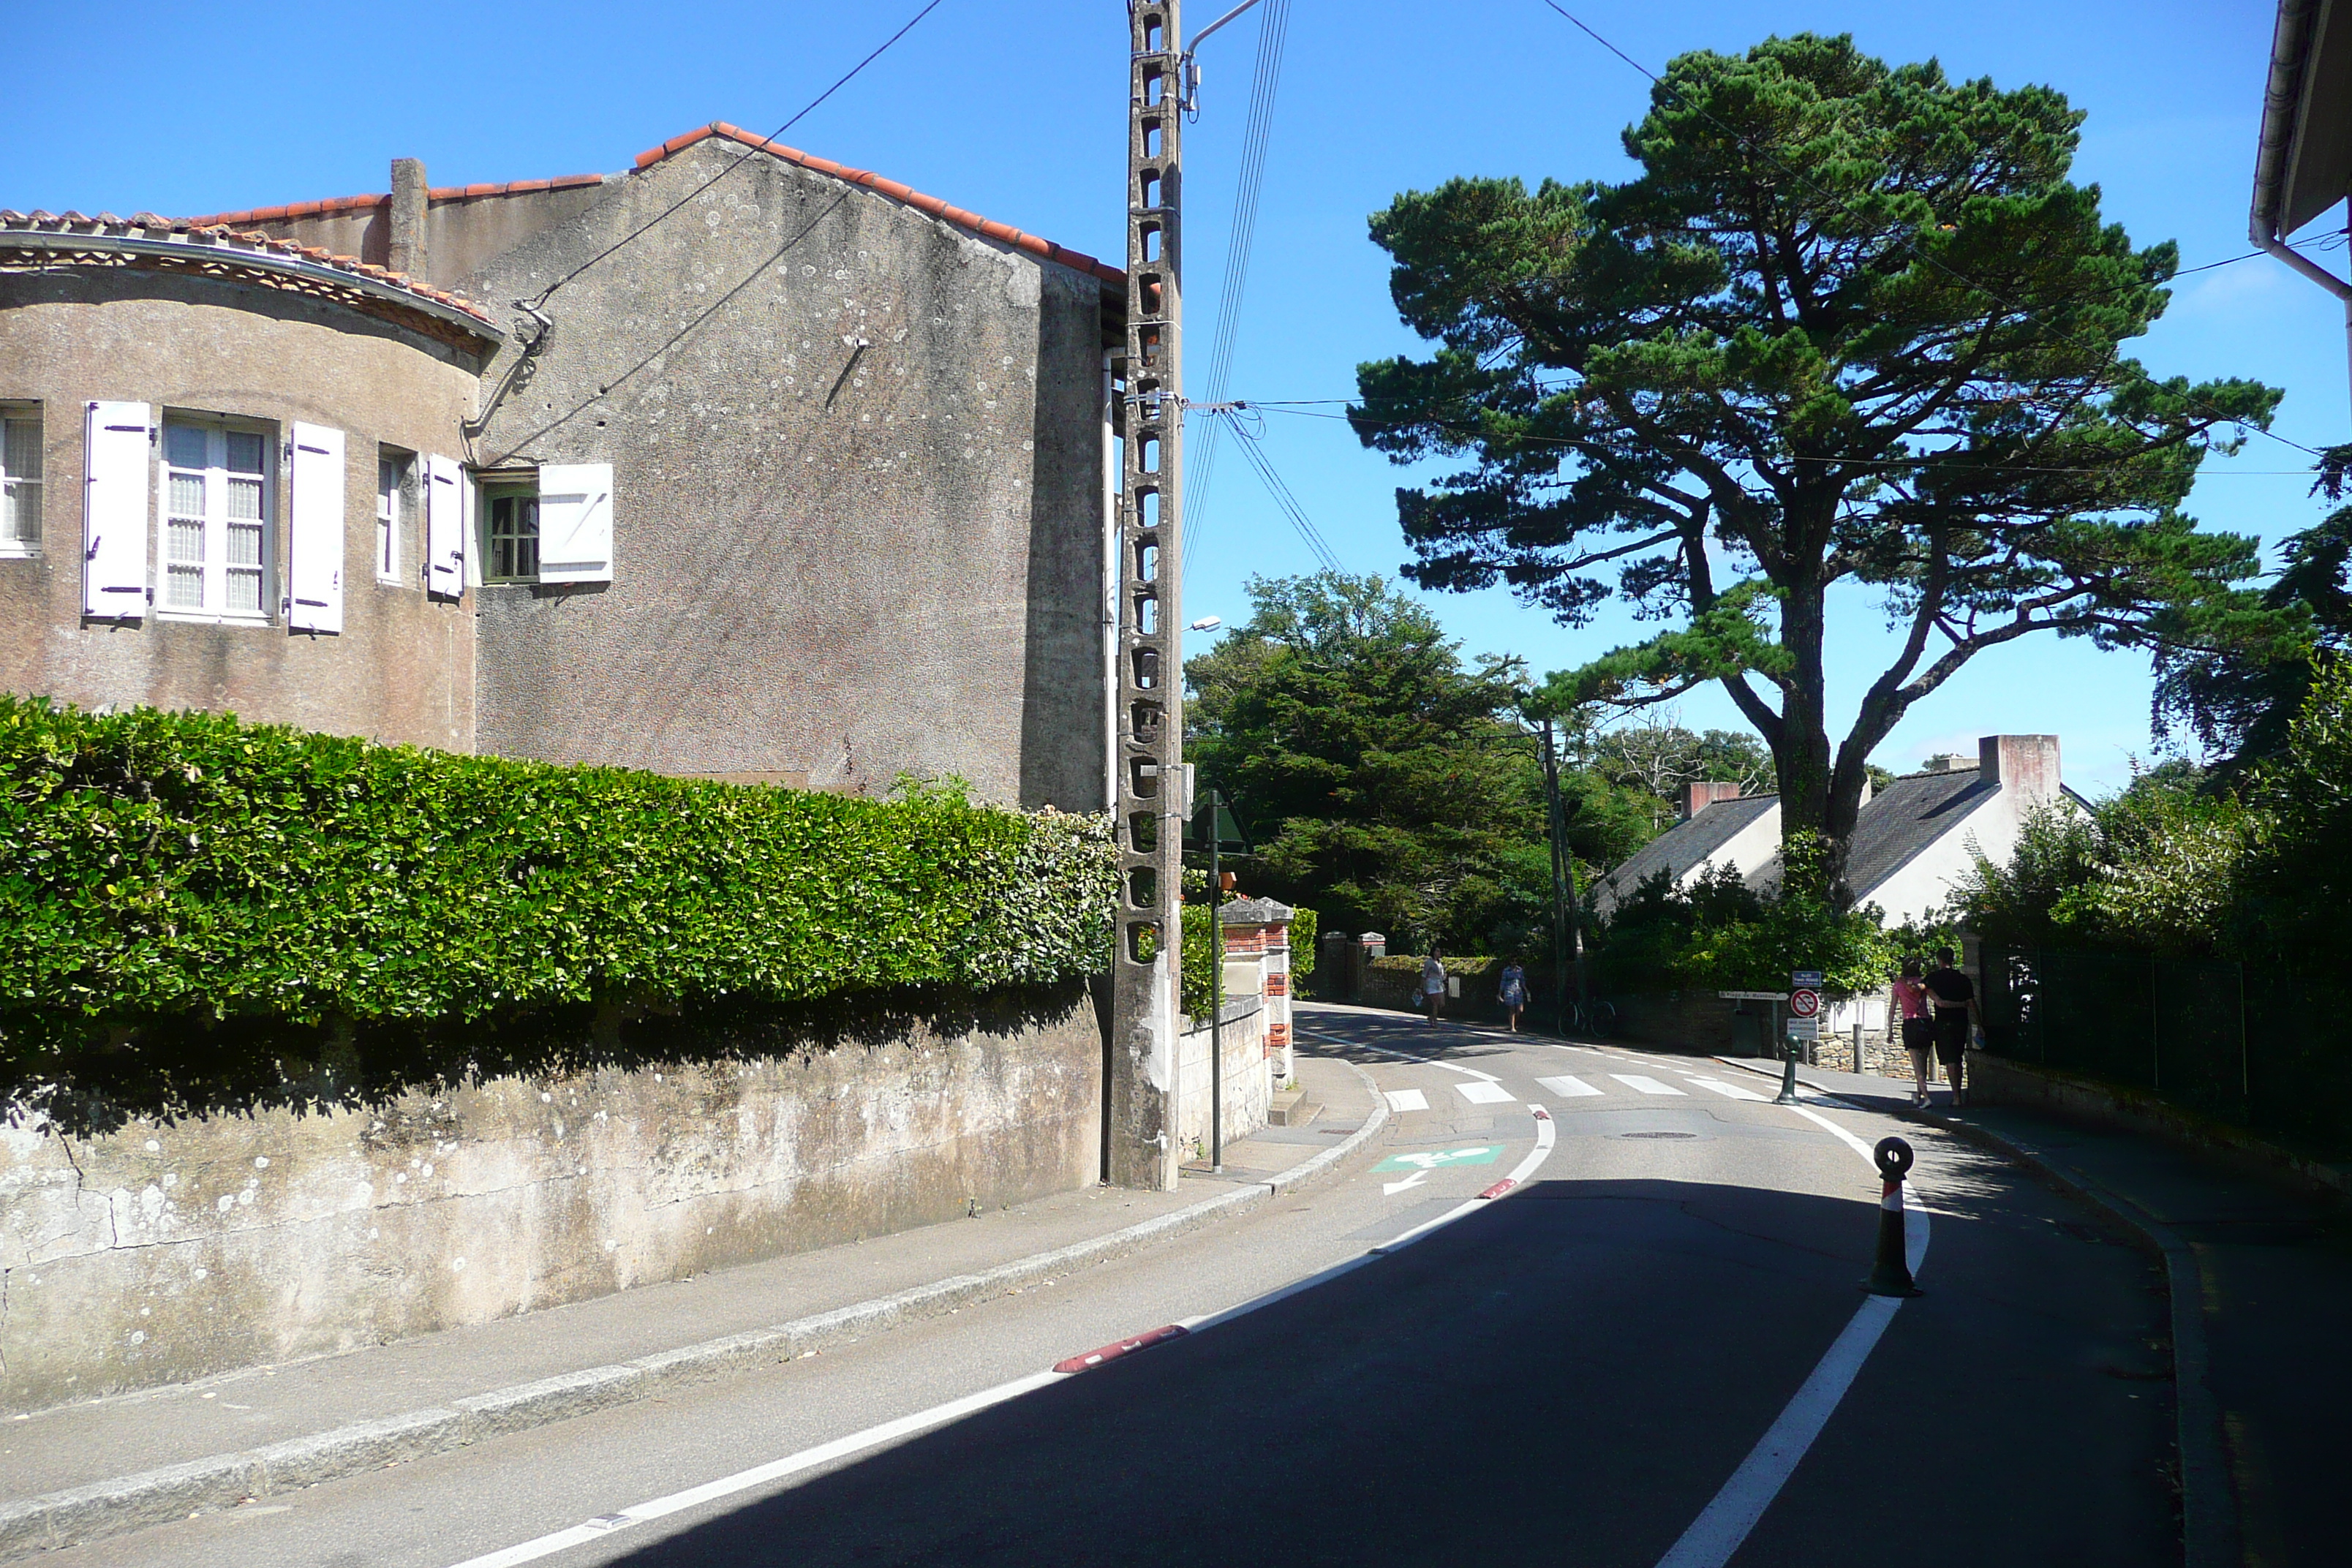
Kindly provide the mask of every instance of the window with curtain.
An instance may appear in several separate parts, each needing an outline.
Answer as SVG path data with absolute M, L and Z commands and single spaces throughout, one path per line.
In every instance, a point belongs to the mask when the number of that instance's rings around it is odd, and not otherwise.
M 42 476 L 42 426 L 37 405 L 0 405 L 0 554 L 26 555 L 38 553 L 41 541 Z
M 267 618 L 273 494 L 270 433 L 259 428 L 188 416 L 167 416 L 163 429 L 161 573 L 157 607 L 165 613 L 256 620 Z

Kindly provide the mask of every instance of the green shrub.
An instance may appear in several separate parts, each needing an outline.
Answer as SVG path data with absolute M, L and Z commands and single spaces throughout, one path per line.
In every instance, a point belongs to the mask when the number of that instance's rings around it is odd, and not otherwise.
M 1889 977 L 1898 955 L 1874 906 L 1842 911 L 1801 890 L 1811 879 L 1790 875 L 1780 893 L 1768 899 L 1748 887 L 1735 868 L 1716 866 L 1676 889 L 1661 871 L 1620 900 L 1603 927 L 1598 945 L 1601 970 L 1608 990 L 1620 993 L 1691 989 L 1785 990 L 1792 970 L 1823 971 L 1825 991 L 1841 997 L 1874 989 Z M 1794 838 L 1784 846 L 1784 864 L 1798 863 L 1819 850 Z
M 1115 873 L 1108 820 L 980 807 L 951 787 L 909 786 L 886 801 L 391 747 L 207 715 L 135 711 L 102 716 L 0 695 L 0 1095 L 53 1090 L 93 1045 L 159 1052 L 226 1019 L 327 1031 L 514 1020 L 602 1005 L 734 1011 L 928 986 L 977 992 L 1064 984 L 1107 968 Z
M 1307 978 L 1315 973 L 1319 959 L 1318 942 L 1319 927 L 1318 916 L 1313 909 L 1293 906 L 1294 911 L 1288 936 L 1290 951 L 1291 987 L 1294 998 L 1312 995 Z

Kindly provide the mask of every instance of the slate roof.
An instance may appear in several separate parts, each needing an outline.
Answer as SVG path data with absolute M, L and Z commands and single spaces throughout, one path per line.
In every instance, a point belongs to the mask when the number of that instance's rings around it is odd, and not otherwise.
M 1663 868 L 1675 881 L 1711 857 L 1778 803 L 1777 795 L 1759 795 L 1716 803 L 1664 832 L 1601 879 L 1594 889 L 1595 902 L 1605 911 Z
M 1863 807 L 1849 850 L 1847 881 L 1859 901 L 1865 901 L 1914 858 L 1948 835 L 1958 830 L 1977 807 L 1999 793 L 2000 786 L 1973 767 L 1963 771 L 1897 776 Z M 1748 878 L 1749 885 L 1767 893 L 1779 886 L 1782 865 L 1777 854 Z
M 959 207 L 869 171 L 860 170 L 799 150 L 719 121 L 677 136 L 635 156 L 635 168 L 644 169 L 714 136 L 770 153 L 782 161 L 860 185 L 955 226 L 1091 276 L 1123 292 L 1128 282 L 1125 271 L 1095 258 Z M 281 222 L 314 216 L 389 205 L 389 194 L 373 194 L 258 208 L 187 220 L 184 223 L 234 226 Z M 425 194 L 431 203 L 528 194 L 600 184 L 604 175 L 586 174 L 546 179 L 431 189 Z

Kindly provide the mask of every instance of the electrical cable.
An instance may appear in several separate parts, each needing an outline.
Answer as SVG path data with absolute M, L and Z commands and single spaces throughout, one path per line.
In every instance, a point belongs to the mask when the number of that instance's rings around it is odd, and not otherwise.
M 1270 495 L 1322 568 L 1336 573 L 1344 568 L 1294 493 L 1272 466 L 1260 446 L 1265 429 L 1262 419 L 1253 418 L 1253 424 L 1244 424 L 1244 415 L 1255 416 L 1255 410 L 1245 404 L 1206 408 L 1196 406 L 1193 411 L 1211 415 L 1211 424 L 1230 426 L 1239 449 Z
M 676 202 L 589 259 L 557 278 L 531 301 L 534 306 L 544 306 L 557 290 L 667 219 L 752 159 L 744 155 L 712 175 Z M 895 45 L 944 1 L 929 0 L 908 22 L 784 122 L 766 139 L 774 142 L 816 109 Z
M 1619 59 L 1705 118 L 1744 149 L 1754 151 L 1748 139 L 1707 111 L 1690 103 L 1670 82 L 1635 59 L 1559 4 L 1558 0 L 1542 0 L 1543 4 Z M 1898 237 L 1901 244 L 1921 260 L 1970 289 L 1982 294 L 2008 310 L 2022 315 L 2028 313 L 2010 300 L 1921 249 L 1916 233 Z M 1803 173 L 1769 152 L 1760 153 L 1815 195 L 1842 208 L 1850 216 L 1867 222 L 1850 201 L 1822 189 Z M 2204 411 L 2219 422 L 2237 424 L 2315 458 L 2322 455 L 2315 449 L 2258 426 L 2226 416 L 2210 409 Z
M 1205 384 L 1210 403 L 1223 402 L 1230 378 L 1270 142 L 1271 122 L 1286 37 L 1289 0 L 1265 0 L 1228 244 Z M 1202 511 L 1210 492 L 1223 421 L 1212 419 L 1204 426 L 1199 450 L 1190 466 L 1198 481 L 1190 485 L 1180 568 L 1188 565 L 1202 530 Z

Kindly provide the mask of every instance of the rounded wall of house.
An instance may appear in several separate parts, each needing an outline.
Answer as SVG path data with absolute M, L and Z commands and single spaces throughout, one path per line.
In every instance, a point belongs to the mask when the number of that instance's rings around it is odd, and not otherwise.
M 0 418 L 5 418 L 6 505 L 0 511 L 0 687 L 88 708 L 197 709 L 327 731 L 459 751 L 473 750 L 475 682 L 471 603 L 427 593 L 425 577 L 426 458 L 464 458 L 462 423 L 474 410 L 479 367 L 471 353 L 422 331 L 326 300 L 216 276 L 89 266 L 0 275 Z M 85 575 L 99 516 L 114 519 L 117 539 L 101 543 L 128 616 L 86 614 Z M 145 563 L 121 555 L 122 521 L 138 517 Z M 314 624 L 332 620 L 318 584 L 339 571 L 339 630 Z M 107 405 L 112 432 L 90 433 L 92 405 Z M 309 451 L 294 452 L 296 425 L 317 427 Z M 142 459 L 134 428 L 141 405 L 149 428 Z M 340 563 L 332 478 L 341 469 Z M 307 603 L 296 605 L 297 555 Z

